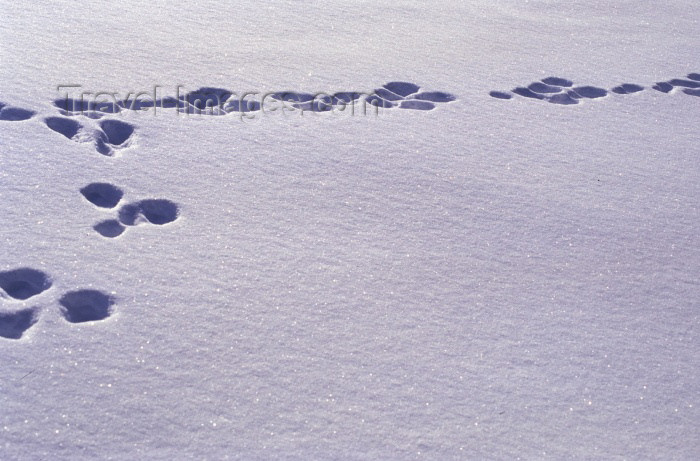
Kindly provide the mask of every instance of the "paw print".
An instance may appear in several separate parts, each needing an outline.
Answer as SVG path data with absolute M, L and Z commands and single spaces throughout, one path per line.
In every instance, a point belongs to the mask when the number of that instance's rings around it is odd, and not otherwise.
M 163 225 L 175 221 L 179 215 L 179 207 L 174 202 L 164 199 L 145 199 L 125 204 L 120 207 L 115 218 L 104 220 L 94 225 L 93 229 L 102 236 L 108 238 L 117 238 L 126 231 L 127 227 L 145 224 Z M 120 188 L 109 183 L 98 182 L 87 185 L 79 190 L 86 200 L 100 209 L 105 210 L 115 209 L 122 200 L 124 193 Z
M 39 270 L 31 268 L 17 268 L 0 272 L 0 299 L 9 300 L 10 305 L 19 304 L 19 308 L 9 309 L 0 304 L 0 338 L 15 340 L 21 339 L 29 329 L 38 322 L 42 309 L 36 306 L 26 306 L 31 304 L 45 292 L 52 288 L 53 282 L 49 275 Z M 106 319 L 112 315 L 115 303 L 114 297 L 101 291 L 90 289 L 82 289 L 67 292 L 58 301 L 59 309 L 62 316 L 67 322 L 74 323 L 92 322 Z

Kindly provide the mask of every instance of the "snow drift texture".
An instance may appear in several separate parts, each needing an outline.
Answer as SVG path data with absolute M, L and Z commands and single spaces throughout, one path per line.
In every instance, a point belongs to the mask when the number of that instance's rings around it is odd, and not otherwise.
M 2 2 L 0 30 L 0 425 L 0 458 L 5 459 L 692 459 L 700 457 L 698 342 L 700 239 L 699 99 L 686 82 L 698 71 L 698 8 L 690 1 L 481 1 L 263 2 Z M 130 92 L 210 87 L 231 91 L 372 92 L 388 82 L 415 84 L 444 102 L 415 99 L 369 117 L 307 111 L 249 117 L 120 110 L 87 117 L 56 107 L 57 85 L 81 84 L 83 91 Z

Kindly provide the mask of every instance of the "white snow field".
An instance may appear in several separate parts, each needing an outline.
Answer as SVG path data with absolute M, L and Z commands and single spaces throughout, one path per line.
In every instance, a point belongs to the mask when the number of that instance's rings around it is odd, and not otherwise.
M 700 74 L 700 10 L 692 0 L 370 1 L 90 1 L 18 2 L 0 0 L 0 417 L 0 460 L 261 460 L 700 459 Z M 334 104 L 329 112 L 303 106 L 304 94 L 361 92 L 390 107 L 353 115 Z M 236 95 L 280 91 L 302 99 L 296 110 L 240 112 Z M 229 96 L 225 115 L 191 114 L 189 96 Z M 117 105 L 66 106 L 68 92 L 116 93 Z M 128 110 L 129 93 L 154 91 L 172 108 Z

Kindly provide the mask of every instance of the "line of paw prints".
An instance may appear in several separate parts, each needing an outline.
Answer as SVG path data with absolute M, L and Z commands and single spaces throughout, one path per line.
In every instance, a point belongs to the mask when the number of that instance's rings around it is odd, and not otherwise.
M 175 221 L 179 215 L 179 207 L 174 202 L 164 199 L 144 199 L 122 205 L 117 211 L 116 218 L 101 221 L 94 225 L 93 229 L 105 238 L 117 238 L 126 231 L 127 227 L 145 224 L 163 225 Z M 100 209 L 105 210 L 115 209 L 122 200 L 124 195 L 123 191 L 116 186 L 108 183 L 96 182 L 81 188 L 80 192 L 85 199 Z
M 39 319 L 42 309 L 36 306 L 24 307 L 30 300 L 48 290 L 52 287 L 53 281 L 46 273 L 32 268 L 18 268 L 0 272 L 0 298 L 8 300 L 12 303 L 22 303 L 23 307 L 12 309 L 0 308 L 0 338 L 13 340 L 20 339 Z M 100 321 L 109 317 L 114 313 L 115 300 L 114 296 L 98 290 L 90 289 L 80 289 L 67 292 L 58 299 L 59 310 L 63 319 L 70 323 L 80 323 Z
M 422 91 L 418 85 L 407 82 L 390 82 L 375 90 L 364 99 L 365 103 L 377 108 L 396 108 L 427 111 L 435 109 L 437 104 L 452 102 L 456 100 L 455 96 L 446 92 L 432 91 Z M 325 112 L 333 110 L 334 106 L 343 106 L 358 103 L 364 95 L 359 92 L 342 92 L 329 95 L 316 96 L 308 93 L 291 92 L 273 92 L 272 97 L 277 100 L 288 103 L 294 108 L 306 111 Z
M 498 91 L 490 91 L 490 96 L 497 99 L 511 99 L 513 94 L 527 98 L 544 101 L 555 104 L 566 105 L 574 105 L 585 99 L 596 99 L 605 97 L 609 94 L 608 90 L 592 86 L 574 86 L 573 81 L 559 77 L 548 77 L 539 81 L 532 83 L 526 87 L 517 87 L 510 92 Z M 700 73 L 689 73 L 685 79 L 677 78 L 662 82 L 658 82 L 652 86 L 652 89 L 665 93 L 670 93 L 676 88 L 680 88 L 683 93 L 693 96 L 700 96 Z M 611 89 L 610 92 L 621 95 L 637 93 L 645 90 L 643 86 L 631 83 L 625 83 Z
M 127 110 L 135 111 L 155 109 L 177 109 L 180 113 L 208 115 L 226 115 L 232 113 L 241 113 L 256 112 L 262 110 L 261 102 L 253 98 L 241 99 L 232 91 L 222 88 L 204 87 L 176 98 L 168 97 L 158 99 L 146 98 L 135 98 L 109 102 L 92 102 L 67 98 L 54 100 L 54 104 L 62 115 L 70 116 L 81 115 L 97 119 Z M 269 97 L 273 100 L 286 103 L 286 109 L 316 112 L 327 112 L 337 108 L 341 110 L 347 106 L 360 103 L 363 99 L 367 105 L 382 108 L 397 108 L 427 111 L 434 109 L 437 104 L 455 101 L 457 97 L 448 93 L 436 91 L 422 91 L 418 85 L 407 82 L 390 82 L 368 94 L 357 92 L 339 92 L 332 94 L 315 94 L 292 91 L 282 91 L 269 93 Z

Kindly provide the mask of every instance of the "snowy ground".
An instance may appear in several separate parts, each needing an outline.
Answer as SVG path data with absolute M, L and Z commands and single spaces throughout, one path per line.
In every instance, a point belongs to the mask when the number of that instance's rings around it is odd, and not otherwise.
M 700 457 L 699 277 L 700 271 L 700 98 L 696 93 L 700 14 L 691 1 L 568 2 L 548 0 L 481 2 L 285 2 L 89 2 L 18 3 L 0 0 L 0 11 L 0 214 L 0 459 L 695 459 Z M 82 91 L 126 94 L 159 88 L 163 97 L 211 86 L 237 92 L 371 92 L 392 81 L 416 83 L 423 92 L 443 92 L 456 97 L 429 110 L 380 109 L 378 115 L 299 111 L 208 116 L 168 110 L 128 111 L 93 118 L 62 112 L 56 105 L 57 85 L 80 85 Z M 551 76 L 571 80 L 572 87 L 535 99 L 512 91 Z

